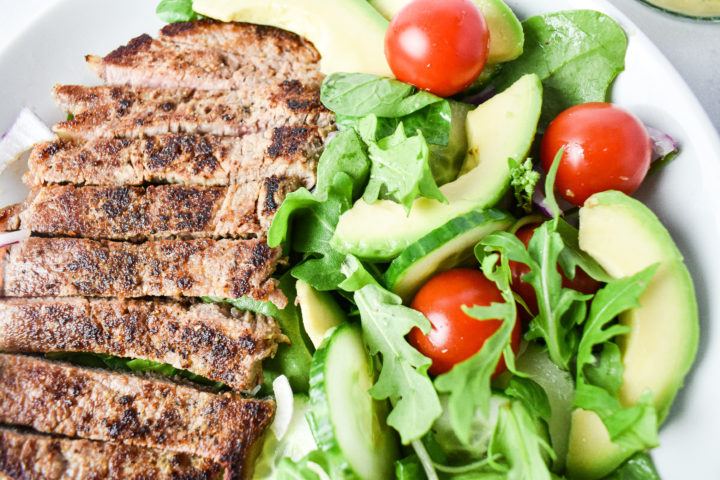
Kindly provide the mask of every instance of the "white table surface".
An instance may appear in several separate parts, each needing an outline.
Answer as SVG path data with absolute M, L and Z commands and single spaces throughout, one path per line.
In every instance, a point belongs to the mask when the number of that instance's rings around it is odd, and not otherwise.
M 679 71 L 706 110 L 716 129 L 720 132 L 720 23 L 703 23 L 684 20 L 653 10 L 633 0 L 608 0 L 622 11 L 645 32 Z M 13 39 L 39 15 L 59 0 L 0 0 L 0 51 L 11 46 Z M 158 0 L 147 0 L 151 2 Z

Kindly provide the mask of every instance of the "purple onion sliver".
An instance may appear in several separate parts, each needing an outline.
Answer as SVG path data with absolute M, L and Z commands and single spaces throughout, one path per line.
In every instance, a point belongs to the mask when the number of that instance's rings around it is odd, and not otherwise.
M 650 126 L 646 126 L 649 135 L 652 143 L 652 161 L 655 161 L 665 157 L 670 153 L 678 151 L 678 146 L 674 139 L 658 129 Z
M 491 98 L 497 93 L 497 89 L 493 86 L 489 86 L 473 95 L 463 98 L 461 102 L 474 105 L 479 105 L 483 103 Z
M 533 203 L 538 210 L 544 215 L 550 218 L 553 218 L 553 214 L 549 207 L 545 204 L 545 195 L 537 189 L 533 193 L 532 199 Z
M 23 241 L 30 237 L 30 230 L 24 229 L 13 231 L 10 232 L 0 233 L 0 248 L 5 246 Z

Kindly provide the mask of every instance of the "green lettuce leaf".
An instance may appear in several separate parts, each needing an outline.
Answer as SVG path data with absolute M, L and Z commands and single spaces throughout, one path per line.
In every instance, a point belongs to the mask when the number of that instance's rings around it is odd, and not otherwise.
M 440 403 L 437 394 L 427 374 L 431 361 L 408 343 L 405 337 L 412 328 L 417 327 L 426 333 L 430 330 L 430 322 L 419 312 L 404 306 L 399 297 L 376 285 L 369 284 L 354 292 L 354 299 L 359 309 L 364 340 L 371 355 L 380 355 L 382 367 L 377 381 L 370 390 L 370 394 L 378 400 L 390 399 L 393 408 L 387 419 L 387 423 L 398 431 L 404 444 L 417 440 L 427 432 L 441 412 Z
M 513 61 L 503 64 L 499 73 L 491 82 L 500 92 L 508 87 L 524 74 L 537 73 L 543 82 L 543 105 L 540 123 L 541 130 L 560 112 L 576 104 L 606 100 L 609 86 L 618 73 L 623 70 L 627 41 L 624 31 L 613 19 L 602 13 L 590 10 L 571 10 L 533 16 L 523 22 L 525 40 L 522 55 Z
M 633 456 L 611 474 L 603 480 L 661 480 L 651 459 L 647 454 L 640 453 Z

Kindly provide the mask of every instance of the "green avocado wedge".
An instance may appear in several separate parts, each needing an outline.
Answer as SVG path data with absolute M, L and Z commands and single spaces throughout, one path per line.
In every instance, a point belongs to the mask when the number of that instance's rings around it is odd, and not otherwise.
M 303 325 L 308 337 L 315 348 L 319 347 L 328 331 L 333 328 L 338 326 L 346 321 L 346 315 L 329 293 L 316 290 L 306 282 L 302 280 L 297 280 L 296 284 L 297 296 L 297 302 L 300 307 Z
M 658 269 L 639 300 L 641 306 L 620 314 L 619 322 L 630 327 L 630 333 L 618 338 L 622 354 L 624 370 L 619 396 L 623 405 L 633 405 L 647 388 L 652 391 L 659 423 L 664 420 L 677 393 L 694 360 L 697 348 L 699 331 L 697 306 L 693 284 L 681 254 L 666 229 L 646 206 L 620 192 L 609 191 L 592 195 L 580 210 L 579 247 L 592 257 L 614 278 L 626 277 L 654 264 L 659 264 Z M 615 469 L 632 453 L 611 442 L 605 426 L 594 413 L 577 409 L 572 416 L 567 468 L 569 478 L 595 479 L 603 477 Z
M 274 26 L 294 32 L 310 40 L 321 54 L 320 68 L 323 73 L 328 74 L 336 72 L 358 72 L 393 77 L 384 55 L 384 38 L 389 22 L 365 0 L 193 0 L 193 9 L 200 14 L 223 21 L 240 21 Z
M 518 57 L 522 54 L 524 41 L 524 32 L 520 22 L 510 8 L 501 0 L 473 0 L 487 22 L 490 35 L 490 50 L 487 63 L 491 65 L 509 61 Z M 370 0 L 370 4 L 374 7 L 386 18 L 390 20 L 406 5 L 413 0 Z
M 542 86 L 538 77 L 531 73 L 520 78 L 511 87 L 482 104 L 468 114 L 466 123 L 469 150 L 461 171 L 467 171 L 455 180 L 441 186 L 440 190 L 447 200 L 447 204 L 425 198 L 416 198 L 408 216 L 402 206 L 391 201 L 383 200 L 370 204 L 360 200 L 349 210 L 342 214 L 331 242 L 332 246 L 340 252 L 353 254 L 361 258 L 371 260 L 389 260 L 395 257 L 411 244 L 452 219 L 472 210 L 481 209 L 494 205 L 507 190 L 510 178 L 509 157 L 522 162 L 532 143 L 542 104 Z

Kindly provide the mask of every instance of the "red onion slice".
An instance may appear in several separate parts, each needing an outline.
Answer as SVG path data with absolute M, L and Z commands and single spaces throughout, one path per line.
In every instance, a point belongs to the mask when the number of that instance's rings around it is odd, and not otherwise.
M 649 135 L 652 143 L 652 163 L 663 158 L 672 153 L 678 152 L 678 146 L 676 141 L 670 136 L 658 129 L 650 126 L 646 126 Z
M 1 233 L 0 234 L 0 247 L 3 247 L 12 244 L 24 241 L 25 239 L 29 238 L 31 233 L 30 230 L 24 229 L 14 231 Z

